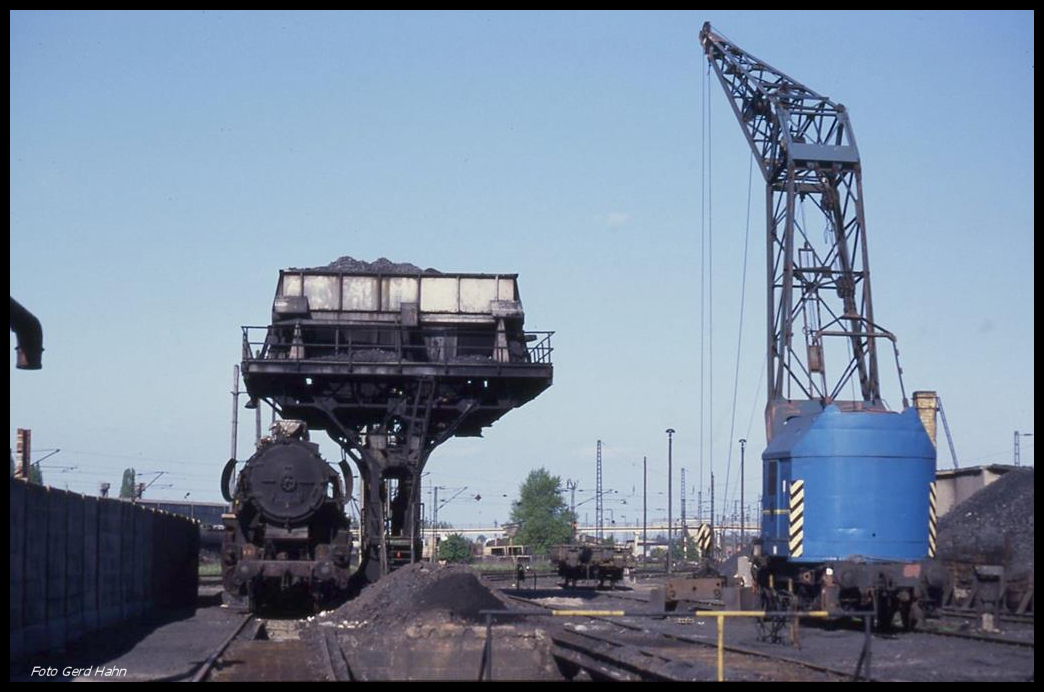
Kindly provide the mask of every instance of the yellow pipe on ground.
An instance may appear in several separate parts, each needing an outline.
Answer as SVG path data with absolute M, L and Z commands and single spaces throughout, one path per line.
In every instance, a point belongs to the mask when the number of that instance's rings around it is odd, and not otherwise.
M 724 622 L 726 617 L 765 617 L 765 611 L 694 611 L 693 616 L 706 615 L 713 615 L 717 622 L 717 678 L 719 682 L 724 682 Z M 829 617 L 828 611 L 809 611 L 802 613 L 792 613 L 796 617 L 805 617 L 824 618 Z
M 724 661 L 723 657 L 724 647 L 724 615 L 718 615 L 717 618 L 718 640 L 717 660 L 718 672 L 718 682 L 724 682 Z

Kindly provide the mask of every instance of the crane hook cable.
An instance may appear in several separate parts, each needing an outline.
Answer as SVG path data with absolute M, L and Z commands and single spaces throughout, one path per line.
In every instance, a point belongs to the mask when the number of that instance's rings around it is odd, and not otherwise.
M 729 448 L 725 486 L 725 491 L 723 495 L 724 506 L 723 511 L 727 508 L 732 455 L 735 441 L 734 436 L 736 411 L 738 396 L 738 385 L 745 305 L 745 294 L 748 260 L 752 190 L 752 174 L 754 157 L 752 151 L 748 169 L 748 185 L 746 219 L 746 224 L 741 285 L 741 301 L 739 311 L 739 321 L 733 394 L 729 440 Z M 743 498 L 740 496 L 740 512 L 743 513 Z

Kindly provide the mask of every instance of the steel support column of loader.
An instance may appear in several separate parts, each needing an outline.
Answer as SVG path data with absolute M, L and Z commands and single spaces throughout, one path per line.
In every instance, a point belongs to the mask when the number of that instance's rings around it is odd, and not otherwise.
M 431 452 L 452 435 L 457 428 L 478 405 L 472 400 L 462 402 L 458 417 L 436 435 L 431 434 L 432 403 L 438 390 L 433 379 L 418 380 L 413 395 L 411 415 L 405 417 L 407 426 L 393 430 L 391 425 L 379 425 L 360 430 L 345 425 L 336 414 L 338 404 L 331 400 L 315 400 L 310 406 L 327 420 L 325 428 L 357 466 L 361 482 L 361 562 L 356 583 L 370 583 L 392 570 L 397 559 L 394 553 L 399 552 L 398 562 L 405 563 L 416 561 L 422 552 L 420 478 Z M 394 481 L 394 495 L 390 490 Z

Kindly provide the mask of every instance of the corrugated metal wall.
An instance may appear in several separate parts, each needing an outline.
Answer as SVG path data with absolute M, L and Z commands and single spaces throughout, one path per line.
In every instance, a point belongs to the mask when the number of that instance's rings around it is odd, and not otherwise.
M 188 606 L 195 604 L 198 576 L 199 528 L 194 520 L 115 499 L 91 497 L 11 479 L 10 489 L 10 658 L 37 653 L 58 651 L 85 634 L 116 623 L 133 619 L 154 608 Z

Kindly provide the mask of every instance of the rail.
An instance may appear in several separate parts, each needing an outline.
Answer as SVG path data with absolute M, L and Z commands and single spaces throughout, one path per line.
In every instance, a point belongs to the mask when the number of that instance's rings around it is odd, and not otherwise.
M 220 643 L 219 645 L 201 665 L 200 669 L 196 673 L 191 680 L 193 682 L 201 682 L 205 680 L 218 660 L 234 639 L 236 639 L 247 625 L 255 620 L 256 616 L 252 614 L 247 614 L 239 623 L 227 638 Z
M 553 350 L 551 339 L 554 332 L 529 331 L 500 334 L 493 330 L 452 329 L 443 327 L 403 327 L 396 325 L 364 325 L 322 324 L 299 322 L 290 324 L 263 326 L 243 326 L 243 360 L 313 360 L 345 362 L 349 364 L 441 364 L 550 365 Z
M 486 639 L 480 679 L 492 680 L 492 623 L 496 617 L 632 617 L 664 619 L 672 614 L 661 611 L 651 611 L 556 609 L 542 611 L 522 610 L 481 610 L 479 614 L 485 617 Z M 731 611 L 697 610 L 688 616 L 716 617 L 717 623 L 717 681 L 724 682 L 724 629 L 725 619 L 735 617 L 774 618 L 791 618 L 795 623 L 801 618 L 829 618 L 837 615 L 826 611 Z M 870 679 L 871 652 L 871 628 L 872 612 L 853 612 L 845 615 L 862 616 L 864 621 L 864 644 L 852 679 Z

